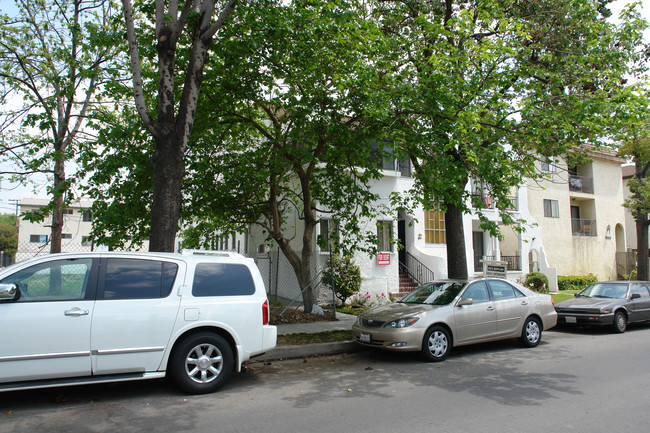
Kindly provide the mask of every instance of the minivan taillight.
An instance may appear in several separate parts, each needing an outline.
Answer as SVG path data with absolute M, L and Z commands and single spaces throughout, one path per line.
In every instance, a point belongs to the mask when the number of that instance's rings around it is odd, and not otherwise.
M 263 325 L 267 325 L 269 324 L 270 316 L 270 309 L 269 305 L 268 300 L 266 300 L 263 305 L 262 307 Z

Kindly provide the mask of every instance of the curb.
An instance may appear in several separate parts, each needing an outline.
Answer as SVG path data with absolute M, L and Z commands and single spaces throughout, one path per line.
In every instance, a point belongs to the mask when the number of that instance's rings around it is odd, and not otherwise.
M 335 354 L 356 352 L 362 350 L 361 346 L 353 341 L 346 341 L 344 342 L 331 342 L 289 346 L 278 346 L 274 349 L 261 355 L 251 358 L 251 361 L 266 361 L 306 357 L 317 355 L 331 355 Z

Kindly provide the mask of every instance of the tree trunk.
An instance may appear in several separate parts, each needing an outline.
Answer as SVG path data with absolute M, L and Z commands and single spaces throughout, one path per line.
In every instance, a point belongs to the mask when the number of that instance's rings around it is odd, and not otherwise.
M 455 205 L 446 204 L 447 208 L 445 215 L 446 238 L 447 252 L 447 258 L 448 278 L 453 279 L 467 279 L 468 275 L 463 220 L 463 212 Z
M 167 133 L 156 140 L 156 149 L 152 157 L 152 162 L 154 170 L 154 182 L 151 229 L 149 251 L 156 252 L 173 252 L 175 248 L 175 239 L 177 231 L 182 197 L 182 186 L 185 170 L 183 146 L 178 142 L 179 138 L 175 135 L 175 129 L 173 125 L 161 128 Z
M 648 220 L 648 212 L 643 204 L 637 211 L 635 216 L 637 240 L 637 275 L 636 279 L 642 281 L 648 281 L 649 265 L 648 259 L 649 251 L 648 230 L 648 226 L 650 223 Z M 640 180 L 644 178 L 646 174 L 644 164 L 640 163 L 638 156 L 635 163 L 635 176 Z M 639 190 L 636 193 L 636 199 L 639 204 L 644 203 L 644 198 Z
M 637 243 L 637 274 L 636 279 L 642 281 L 648 281 L 649 264 L 648 261 L 649 257 L 648 226 L 648 219 L 647 215 L 644 211 L 640 210 L 637 216 L 636 221 Z
M 50 240 L 50 253 L 61 253 L 61 242 L 63 223 L 63 212 L 64 192 L 60 191 L 65 181 L 65 174 L 64 161 L 58 159 L 55 161 L 54 176 L 54 194 L 52 214 L 52 222 Z

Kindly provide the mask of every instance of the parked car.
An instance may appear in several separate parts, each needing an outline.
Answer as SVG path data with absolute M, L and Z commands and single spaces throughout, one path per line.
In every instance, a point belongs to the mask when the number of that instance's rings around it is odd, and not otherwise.
M 234 253 L 189 252 L 185 254 L 161 253 L 88 253 L 47 255 L 19 263 L 0 271 L 0 391 L 68 385 L 167 377 L 182 390 L 189 393 L 205 393 L 214 391 L 226 381 L 233 370 L 240 371 L 242 362 L 273 348 L 276 343 L 277 329 L 269 324 L 269 306 L 262 278 L 253 260 Z
M 431 282 L 421 286 L 396 303 L 375 307 L 361 314 L 352 329 L 355 340 L 362 345 L 397 351 L 420 351 L 427 361 L 442 361 L 447 357 L 452 347 L 517 337 L 525 347 L 536 347 L 541 340 L 542 331 L 555 326 L 557 318 L 550 295 L 536 293 L 516 283 L 500 279 L 479 279 L 470 281 L 462 280 L 450 280 Z
M 584 325 L 590 325 L 611 326 L 615 332 L 622 333 L 627 329 L 628 323 L 650 321 L 650 283 L 643 281 L 610 281 L 594 283 L 575 295 L 574 299 L 558 302 L 555 306 L 558 316 L 558 324 L 573 326 Z

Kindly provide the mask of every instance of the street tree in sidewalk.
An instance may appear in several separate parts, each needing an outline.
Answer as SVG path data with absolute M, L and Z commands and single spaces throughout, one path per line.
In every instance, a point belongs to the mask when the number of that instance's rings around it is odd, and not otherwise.
M 619 155 L 631 158 L 635 166 L 635 175 L 627 184 L 632 196 L 626 200 L 625 205 L 631 212 L 636 222 L 637 250 L 637 279 L 644 281 L 649 280 L 649 265 L 648 260 L 649 242 L 648 238 L 650 222 L 648 215 L 650 211 L 650 102 L 647 98 L 647 89 L 640 88 L 635 92 L 630 94 L 625 112 L 620 114 L 627 119 L 627 126 L 623 131 L 621 144 L 618 149 Z
M 153 202 L 151 206 L 150 251 L 174 251 L 183 195 L 182 191 L 186 165 L 185 157 L 196 116 L 197 106 L 210 46 L 215 40 L 217 34 L 228 21 L 238 1 L 193 0 L 175 1 L 154 0 L 154 13 L 146 9 L 151 5 L 143 4 L 143 11 L 134 10 L 131 0 L 122 0 L 131 65 L 135 106 L 138 113 L 155 144 L 155 149 L 151 158 L 153 173 Z M 146 62 L 141 57 L 139 46 L 147 47 L 156 46 L 156 59 L 146 58 L 158 67 L 155 108 L 145 93 L 147 75 L 142 74 L 142 64 Z M 136 22 L 144 28 L 153 20 L 154 32 L 136 30 Z M 176 80 L 179 73 L 184 75 L 179 78 L 182 84 Z
M 381 153 L 373 152 L 372 142 L 383 134 L 373 126 L 377 108 L 369 83 L 376 75 L 372 62 L 373 32 L 359 7 L 352 2 L 307 2 L 268 2 L 261 13 L 241 8 L 236 24 L 228 28 L 229 42 L 214 48 L 221 62 L 211 63 L 200 118 L 203 132 L 191 148 L 185 193 L 190 199 L 186 210 L 189 227 L 183 234 L 188 246 L 199 246 L 202 241 L 208 242 L 214 232 L 245 231 L 253 224 L 265 232 L 269 242 L 279 247 L 293 268 L 301 290 L 305 312 L 311 312 L 319 279 L 312 269 L 317 244 L 316 227 L 324 219 L 328 219 L 331 236 L 349 242 L 338 246 L 342 251 L 364 236 L 363 224 L 379 212 L 381 208 L 371 205 L 379 199 L 369 186 L 380 174 Z M 377 248 L 370 238 L 366 248 Z M 235 36 L 241 34 L 248 35 L 245 41 Z M 376 238 L 376 227 L 371 237 Z
M 50 252 L 61 252 L 61 237 L 63 225 L 63 209 L 72 197 L 68 192 L 73 181 L 66 174 L 66 164 L 72 162 L 78 154 L 78 146 L 85 140 L 84 129 L 90 112 L 99 103 L 94 98 L 101 87 L 112 78 L 110 65 L 115 54 L 111 41 L 117 38 L 113 21 L 118 11 L 111 0 L 16 0 L 17 15 L 12 17 L 5 15 L 0 17 L 0 87 L 0 157 L 5 163 L 2 173 L 13 180 L 25 183 L 35 174 L 46 174 L 51 183 L 46 192 L 53 197 L 48 206 L 23 216 L 32 221 L 43 221 L 47 216 L 51 216 Z
M 377 2 L 374 9 L 386 37 L 386 55 L 390 57 L 394 68 L 385 71 L 386 88 L 392 95 L 394 142 L 400 144 L 403 155 L 410 158 L 415 168 L 415 189 L 395 199 L 401 201 L 414 199 L 427 209 L 441 208 L 445 213 L 448 277 L 463 278 L 468 276 L 463 214 L 477 212 L 482 228 L 498 236 L 497 224 L 486 217 L 485 208 L 498 208 L 504 225 L 516 222 L 508 211 L 512 205 L 511 190 L 522 184 L 525 178 L 536 179 L 541 175 L 535 167 L 541 157 L 576 157 L 584 144 L 600 146 L 605 135 L 614 129 L 615 94 L 622 88 L 622 79 L 640 55 L 639 48 L 645 23 L 634 9 L 625 9 L 619 25 L 608 21 L 607 1 L 582 0 L 569 2 L 559 0 L 543 1 L 494 0 L 488 1 L 447 0 L 440 2 Z

